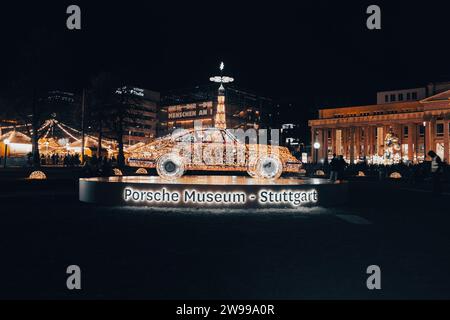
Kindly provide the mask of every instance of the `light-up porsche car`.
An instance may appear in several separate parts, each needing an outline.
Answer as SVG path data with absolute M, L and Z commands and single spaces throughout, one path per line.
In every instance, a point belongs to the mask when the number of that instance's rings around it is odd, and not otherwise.
M 181 177 L 187 170 L 206 171 L 245 171 L 252 177 L 268 179 L 278 179 L 283 172 L 298 173 L 302 164 L 292 155 L 286 147 L 275 146 L 252 143 L 242 143 L 245 139 L 238 139 L 230 130 L 211 128 L 186 130 L 160 138 L 146 145 L 130 150 L 126 157 L 129 166 L 143 168 L 155 168 L 159 176 L 166 179 L 175 179 Z

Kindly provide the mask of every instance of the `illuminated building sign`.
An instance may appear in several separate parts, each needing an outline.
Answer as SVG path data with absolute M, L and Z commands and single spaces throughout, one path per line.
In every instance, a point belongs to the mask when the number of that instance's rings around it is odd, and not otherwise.
M 316 203 L 318 200 L 318 193 L 316 189 L 312 189 L 307 191 L 300 191 L 284 190 L 279 192 L 275 192 L 268 190 L 261 190 L 258 194 L 258 200 L 260 204 L 288 204 L 294 207 L 309 203 Z
M 194 118 L 208 116 L 213 116 L 213 102 L 204 102 L 202 103 L 195 103 L 183 105 L 171 106 L 167 108 L 168 113 L 167 116 L 169 120 L 173 120 L 189 118 Z
M 124 200 L 127 201 L 145 203 L 149 205 L 156 204 L 165 204 L 184 203 L 214 205 L 244 205 L 250 201 L 257 201 L 262 206 L 284 205 L 287 204 L 293 207 L 297 207 L 304 204 L 311 203 L 316 203 L 318 200 L 318 192 L 314 189 L 307 191 L 300 191 L 284 190 L 279 192 L 275 192 L 270 190 L 261 190 L 256 194 L 252 193 L 248 194 L 242 191 L 228 192 L 219 192 L 201 191 L 193 189 L 188 189 L 181 191 L 170 191 L 165 188 L 157 190 L 139 190 L 129 187 L 125 187 L 123 194 Z
M 121 93 L 126 92 L 129 94 L 141 97 L 143 97 L 145 96 L 144 91 L 143 89 L 134 87 L 129 87 L 123 86 L 125 87 L 119 88 L 116 90 L 116 94 L 123 94 Z

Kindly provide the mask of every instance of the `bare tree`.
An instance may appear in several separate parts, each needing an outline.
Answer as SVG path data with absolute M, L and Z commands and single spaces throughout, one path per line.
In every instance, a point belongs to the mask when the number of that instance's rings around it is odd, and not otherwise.
M 117 88 L 117 82 L 112 74 L 103 72 L 91 78 L 91 87 L 88 93 L 89 99 L 87 114 L 88 121 L 94 132 L 96 132 L 98 137 L 97 155 L 98 159 L 101 155 L 103 135 L 108 123 L 109 123 L 108 118 L 111 107 L 114 103 L 115 98 L 114 93 Z
M 91 84 L 89 110 L 88 115 L 90 124 L 98 135 L 98 148 L 97 155 L 100 156 L 101 144 L 103 137 L 105 134 L 114 139 L 118 142 L 118 166 L 123 167 L 125 163 L 123 137 L 127 127 L 136 125 L 136 113 L 134 108 L 137 104 L 137 98 L 133 95 L 132 91 L 128 88 L 111 73 L 100 73 L 92 79 Z
M 25 45 L 17 58 L 15 65 L 15 72 L 9 85 L 10 87 L 6 98 L 8 107 L 12 109 L 15 114 L 15 118 L 20 122 L 24 124 L 30 124 L 27 129 L 32 141 L 33 166 L 40 167 L 40 162 L 39 147 L 38 143 L 39 139 L 39 129 L 48 117 L 47 99 L 46 98 L 49 90 L 52 77 L 49 66 L 52 60 L 51 56 L 54 52 L 55 43 L 49 33 L 42 30 L 34 30 L 31 34 L 29 38 L 23 41 Z
M 118 163 L 119 167 L 123 167 L 125 165 L 124 146 L 123 138 L 126 128 L 137 125 L 137 117 L 136 108 L 138 103 L 135 95 L 133 95 L 132 90 L 124 85 L 115 92 L 116 97 L 114 106 L 110 109 L 109 123 L 109 127 L 114 134 L 115 138 L 118 143 Z

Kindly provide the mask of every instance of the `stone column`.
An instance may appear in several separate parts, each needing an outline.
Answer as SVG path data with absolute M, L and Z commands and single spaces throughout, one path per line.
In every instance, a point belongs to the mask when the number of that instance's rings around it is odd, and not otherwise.
M 396 134 L 399 139 L 400 149 L 399 151 L 401 159 L 403 159 L 403 147 L 402 149 L 403 141 L 403 125 L 401 124 L 396 124 L 394 128 L 394 133 Z
M 326 160 L 327 162 L 328 158 L 328 128 L 324 128 L 322 129 L 323 135 L 323 153 L 322 155 L 325 161 Z
M 381 142 L 384 141 L 385 129 L 385 127 L 383 126 L 379 126 L 381 127 L 377 127 L 377 133 L 376 143 L 378 152 L 377 153 L 378 156 L 383 156 L 384 152 L 384 144 Z M 378 130 L 378 128 L 380 128 L 380 130 Z
M 353 164 L 355 159 L 355 127 L 351 127 L 350 130 L 350 163 Z
M 369 150 L 370 154 L 372 157 L 376 155 L 376 150 L 375 131 L 377 127 L 375 126 L 370 126 L 369 129 Z
M 415 149 L 417 161 L 420 154 L 421 139 L 422 139 L 420 134 L 420 130 L 422 123 L 418 123 L 420 124 L 416 124 L 415 137 L 416 138 L 415 140 L 416 144 Z
M 361 127 L 356 127 L 355 130 L 355 139 L 354 137 L 355 143 L 355 152 L 354 156 L 356 160 L 358 160 L 361 153 L 361 143 L 360 145 L 361 139 Z
M 332 154 L 337 153 L 336 148 L 336 128 L 332 128 L 331 131 L 331 148 Z
M 425 147 L 426 147 L 425 153 L 427 161 L 428 160 L 430 160 L 427 154 L 430 150 L 436 151 L 436 147 L 434 143 L 434 128 L 436 124 L 436 122 L 434 118 L 432 118 L 431 121 L 427 121 L 425 131 L 425 137 L 426 143 Z
M 367 159 L 369 156 L 369 128 L 370 127 L 366 126 L 364 128 L 364 155 Z
M 346 161 L 348 158 L 348 152 L 347 154 L 348 147 L 347 149 L 348 143 L 348 128 L 344 127 L 346 128 L 342 128 L 342 138 L 343 154 L 342 154 Z
M 449 120 L 445 118 L 444 119 L 444 159 L 442 160 L 446 160 L 448 164 L 449 162 L 449 154 L 450 150 L 449 139 Z
M 325 157 L 325 152 L 326 154 L 325 148 L 327 147 L 326 138 L 327 134 L 327 130 L 326 128 L 322 128 L 321 130 L 321 134 L 320 139 L 321 137 L 320 143 L 321 145 L 319 150 L 320 156 L 319 160 L 320 159 L 324 159 Z
M 412 162 L 414 161 L 414 145 L 415 133 L 416 129 L 415 128 L 415 124 L 411 123 L 409 123 L 408 126 L 408 160 Z
M 417 163 L 417 159 L 419 150 L 419 140 L 420 136 L 419 131 L 419 126 L 417 123 L 413 123 L 413 129 L 414 127 L 413 135 L 413 139 L 414 147 L 413 149 L 414 155 L 413 155 Z
M 336 138 L 335 142 L 336 146 L 335 145 L 336 153 L 338 156 L 343 154 L 343 132 L 342 128 L 337 128 L 335 132 Z M 339 134 L 338 136 L 338 132 L 339 130 Z

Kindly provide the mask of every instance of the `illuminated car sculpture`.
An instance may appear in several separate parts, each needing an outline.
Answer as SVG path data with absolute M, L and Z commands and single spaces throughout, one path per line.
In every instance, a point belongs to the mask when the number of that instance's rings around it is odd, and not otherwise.
M 150 143 L 135 149 L 127 154 L 127 162 L 129 166 L 143 168 L 156 168 L 158 175 L 166 179 L 175 179 L 181 177 L 187 170 L 206 171 L 237 171 L 246 172 L 252 177 L 268 179 L 277 179 L 285 172 L 298 173 L 302 164 L 292 155 L 286 147 L 275 146 L 252 143 L 241 143 L 246 139 L 239 139 L 228 130 L 213 128 L 182 130 L 176 134 L 172 134 L 158 139 Z

